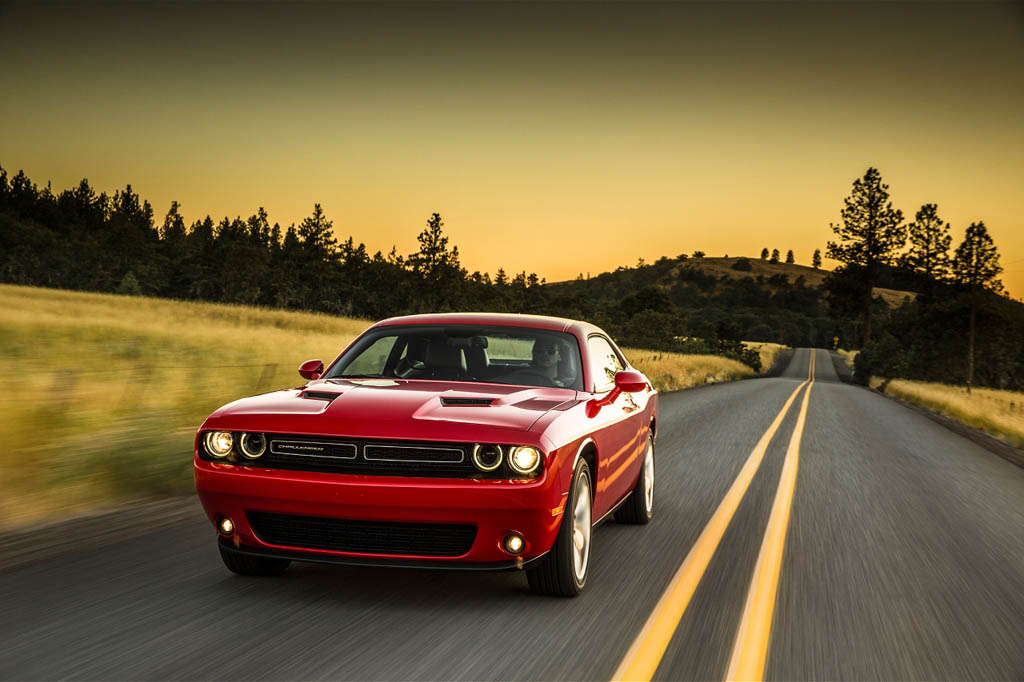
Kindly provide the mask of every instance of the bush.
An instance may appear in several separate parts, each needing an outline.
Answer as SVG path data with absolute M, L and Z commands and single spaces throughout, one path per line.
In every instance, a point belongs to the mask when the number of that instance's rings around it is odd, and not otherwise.
M 889 379 L 903 375 L 906 371 L 906 352 L 898 340 L 887 332 L 879 339 L 864 346 L 855 359 L 854 364 L 854 379 L 858 384 L 867 385 L 872 375 Z
M 142 292 L 141 287 L 137 279 L 133 273 L 130 270 L 124 277 L 116 290 L 117 294 L 137 296 L 141 296 Z
M 731 266 L 731 268 L 738 271 L 752 271 L 752 266 L 749 260 L 744 257 L 739 257 Z

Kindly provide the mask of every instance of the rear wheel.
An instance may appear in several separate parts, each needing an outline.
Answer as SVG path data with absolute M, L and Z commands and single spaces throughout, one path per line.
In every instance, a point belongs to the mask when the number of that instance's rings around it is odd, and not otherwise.
M 219 545 L 220 554 L 226 567 L 236 574 L 248 576 L 279 576 L 287 569 L 291 562 L 290 560 L 267 557 L 262 557 L 247 555 L 242 553 L 234 552 Z
M 536 567 L 526 570 L 530 589 L 539 594 L 567 597 L 577 596 L 585 585 L 589 567 L 592 532 L 592 504 L 593 498 L 590 472 L 587 462 L 581 458 L 577 464 L 558 536 L 551 550 Z
M 615 512 L 616 522 L 632 524 L 648 524 L 652 517 L 653 509 L 655 466 L 653 436 L 649 436 L 641 465 L 641 470 L 636 484 L 628 499 Z

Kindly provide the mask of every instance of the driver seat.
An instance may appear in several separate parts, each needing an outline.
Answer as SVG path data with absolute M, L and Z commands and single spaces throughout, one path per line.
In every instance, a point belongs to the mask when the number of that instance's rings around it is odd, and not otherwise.
M 468 375 L 462 349 L 457 347 L 453 347 L 442 341 L 434 341 L 427 348 L 425 359 L 426 377 L 437 379 L 447 379 L 452 380 L 466 378 Z

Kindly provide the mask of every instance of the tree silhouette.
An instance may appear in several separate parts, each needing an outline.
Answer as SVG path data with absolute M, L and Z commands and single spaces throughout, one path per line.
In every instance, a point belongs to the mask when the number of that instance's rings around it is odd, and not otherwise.
M 433 213 L 427 222 L 427 226 L 417 237 L 420 244 L 419 251 L 409 256 L 407 262 L 411 269 L 420 276 L 426 285 L 421 297 L 422 303 L 428 311 L 458 309 L 462 301 L 461 297 L 464 293 L 461 286 L 464 282 L 466 273 L 461 267 L 457 245 L 449 251 L 448 246 L 449 238 L 443 235 L 443 222 L 439 213 Z
M 163 240 L 177 244 L 183 241 L 186 235 L 186 229 L 184 220 L 179 210 L 180 206 L 178 201 L 172 201 L 171 207 L 165 216 L 163 224 L 160 230 L 160 236 Z
M 337 248 L 338 242 L 333 233 L 333 222 L 327 219 L 320 204 L 316 203 L 314 207 L 313 213 L 302 221 L 297 230 L 297 236 L 308 259 L 313 260 L 321 259 L 327 261 L 332 261 L 338 258 Z
M 693 252 L 693 258 L 704 258 L 706 253 L 700 250 L 697 250 Z
M 780 253 L 777 248 L 772 250 L 771 256 L 769 262 L 772 263 L 779 263 Z
M 788 264 L 793 264 L 795 263 L 795 259 L 794 254 L 792 250 L 788 250 L 787 253 L 785 262 Z
M 766 246 L 765 248 L 763 248 L 760 256 L 761 260 L 767 260 L 769 256 L 769 251 Z
M 820 249 L 815 249 L 812 258 L 812 266 L 814 269 L 818 269 L 822 266 L 822 261 Z
M 872 292 L 880 266 L 889 264 L 895 253 L 904 245 L 906 234 L 902 212 L 894 208 L 889 200 L 888 185 L 882 183 L 879 171 L 871 166 L 862 178 L 854 180 L 851 195 L 844 200 L 844 207 L 841 212 L 843 223 L 830 225 L 832 231 L 840 237 L 839 242 L 828 242 L 826 255 L 849 266 L 848 273 L 859 275 L 863 299 L 863 344 L 868 343 L 871 335 Z
M 916 213 L 915 220 L 908 225 L 908 233 L 910 249 L 900 260 L 901 267 L 920 273 L 925 277 L 925 286 L 930 286 L 933 280 L 943 280 L 949 276 L 950 266 L 949 250 L 951 242 L 950 225 L 939 218 L 936 204 L 925 204 Z
M 970 299 L 970 313 L 968 355 L 967 390 L 970 392 L 974 376 L 974 356 L 976 321 L 979 293 L 984 290 L 1000 291 L 1003 285 L 997 278 L 1002 271 L 999 261 L 998 251 L 983 222 L 973 223 L 967 228 L 963 242 L 957 247 L 953 263 L 953 272 L 958 283 L 968 288 Z

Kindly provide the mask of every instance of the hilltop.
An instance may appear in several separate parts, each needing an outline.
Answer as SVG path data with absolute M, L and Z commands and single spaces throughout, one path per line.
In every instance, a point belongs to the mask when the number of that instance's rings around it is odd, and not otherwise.
M 755 257 L 706 257 L 689 257 L 683 260 L 662 258 L 653 265 L 657 266 L 670 262 L 675 264 L 667 268 L 661 267 L 662 275 L 655 284 L 661 287 L 669 288 L 681 279 L 688 279 L 684 269 L 699 272 L 720 282 L 724 279 L 730 282 L 750 277 L 774 295 L 787 284 L 794 285 L 801 283 L 808 288 L 820 289 L 830 270 L 802 265 L 773 262 Z M 914 300 L 918 294 L 912 291 L 875 287 L 873 291 L 875 296 L 880 298 L 892 309 L 903 304 L 907 299 Z M 596 277 L 614 276 L 632 269 L 620 268 L 612 273 L 602 273 Z M 744 259 L 750 264 L 749 270 L 735 268 L 736 263 Z M 551 283 L 551 286 L 570 285 L 577 279 Z M 725 287 L 716 285 L 715 289 L 720 290 Z M 781 282 L 780 277 L 786 277 L 786 282 Z

